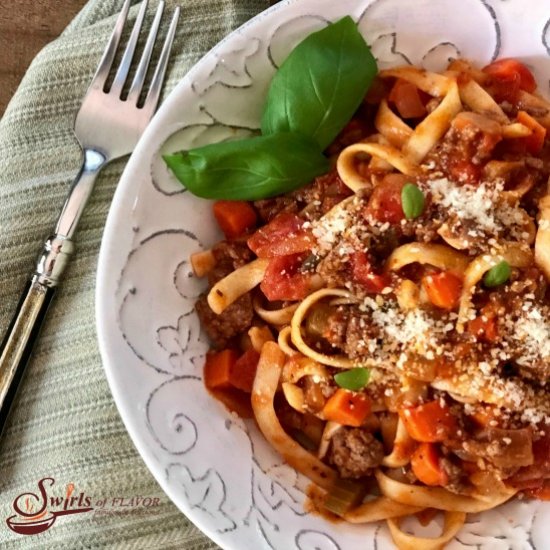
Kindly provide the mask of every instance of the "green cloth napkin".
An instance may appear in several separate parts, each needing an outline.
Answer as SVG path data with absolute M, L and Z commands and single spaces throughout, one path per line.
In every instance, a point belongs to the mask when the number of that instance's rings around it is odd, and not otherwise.
M 108 387 L 97 347 L 94 312 L 94 294 L 98 253 L 108 209 L 126 161 L 115 162 L 102 172 L 80 224 L 76 239 L 77 251 L 53 304 L 19 392 L 19 396 L 0 443 L 0 547 L 33 549 L 120 548 L 178 548 L 202 550 L 216 547 L 169 501 L 145 466 L 125 430 Z M 70 184 L 80 166 L 80 151 L 72 132 L 74 117 L 100 58 L 123 0 L 91 0 L 62 35 L 36 57 L 0 123 L 0 333 L 4 334 L 43 241 L 51 231 Z M 167 0 L 168 14 L 177 3 L 183 8 L 165 87 L 164 98 L 198 59 L 236 27 L 269 6 L 269 0 Z M 19 535 L 8 529 L 5 519 L 14 514 L 12 502 L 20 493 L 38 492 L 37 482 L 46 476 L 55 478 L 54 493 L 63 496 L 68 483 L 74 483 L 74 496 L 82 492 L 96 500 L 102 498 L 158 497 L 159 506 L 148 512 L 129 507 L 126 514 L 98 515 L 91 512 L 58 518 L 54 526 L 42 534 L 30 536 Z M 147 16 L 151 20 L 157 1 L 152 1 Z M 136 17 L 138 5 L 131 8 L 131 21 Z

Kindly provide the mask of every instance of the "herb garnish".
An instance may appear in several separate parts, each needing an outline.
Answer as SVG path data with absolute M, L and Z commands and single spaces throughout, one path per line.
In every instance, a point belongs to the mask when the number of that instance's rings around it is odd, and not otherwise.
M 425 198 L 423 193 L 414 183 L 406 183 L 403 188 L 401 194 L 402 208 L 406 218 L 410 220 L 418 218 L 423 213 L 425 204 Z
M 256 200 L 288 192 L 309 182 L 315 177 L 329 171 L 329 161 L 319 150 L 315 142 L 298 134 L 292 133 L 279 133 L 273 135 L 213 144 L 188 151 L 164 156 L 164 160 L 180 181 L 185 182 L 186 187 L 194 194 L 204 198 L 234 200 Z
M 236 141 L 218 143 L 162 157 L 181 183 L 197 196 L 214 199 L 255 200 L 285 193 L 302 186 L 329 170 L 328 160 L 322 153 L 344 127 L 360 104 L 377 72 L 376 61 L 350 16 L 346 17 L 307 37 L 291 52 L 274 77 L 268 93 L 261 124 L 262 136 Z
M 488 271 L 486 273 L 483 279 L 483 283 L 485 286 L 490 288 L 498 286 L 507 282 L 510 277 L 511 273 L 511 267 L 507 261 L 503 260 Z
M 358 367 L 337 373 L 334 377 L 335 382 L 342 388 L 353 391 L 358 391 L 367 385 L 370 377 L 370 372 L 367 368 L 361 367 Z

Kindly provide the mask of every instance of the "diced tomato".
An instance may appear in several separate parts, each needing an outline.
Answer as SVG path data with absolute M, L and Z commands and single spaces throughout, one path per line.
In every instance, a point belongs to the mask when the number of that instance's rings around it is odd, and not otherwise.
M 273 257 L 270 261 L 268 265 L 262 282 L 260 288 L 269 301 L 286 300 L 301 300 L 310 292 L 312 275 L 307 273 L 301 273 L 299 269 L 304 259 L 304 254 L 294 254 L 290 255 Z
M 508 58 L 495 61 L 483 68 L 483 72 L 487 74 L 494 80 L 508 87 L 514 88 L 515 86 L 530 93 L 534 92 L 536 88 L 536 82 L 534 77 L 530 70 L 522 63 L 514 59 Z
M 249 247 L 259 258 L 270 258 L 309 251 L 315 242 L 310 231 L 304 228 L 304 220 L 295 214 L 285 213 L 281 213 L 273 219 L 270 223 L 256 231 L 247 241 Z
M 253 384 L 256 374 L 257 367 L 260 356 L 258 352 L 253 349 L 249 349 L 235 361 L 229 373 L 229 382 L 236 388 L 251 394 Z
M 425 116 L 427 112 L 426 108 L 421 99 L 418 88 L 413 84 L 403 79 L 397 79 L 394 84 L 388 97 L 388 101 L 394 104 L 397 110 L 402 118 L 419 118 Z
M 257 217 L 255 212 L 248 202 L 242 201 L 235 201 L 221 200 L 215 202 L 213 206 L 213 212 L 217 222 L 227 239 L 232 239 L 240 237 L 255 227 L 257 221 Z
M 524 111 L 519 111 L 517 117 L 517 121 L 532 130 L 532 134 L 526 137 L 517 139 L 524 142 L 526 151 L 534 155 L 538 154 L 542 149 L 546 136 L 546 129 L 536 120 Z
M 405 218 L 402 207 L 401 194 L 404 185 L 411 180 L 402 174 L 391 173 L 385 176 L 383 180 L 375 187 L 369 199 L 365 212 L 366 216 L 371 216 L 375 219 L 382 222 L 388 222 L 391 224 L 398 224 Z
M 429 299 L 432 304 L 443 309 L 452 310 L 456 308 L 460 298 L 462 287 L 462 282 L 460 278 L 448 271 L 443 271 L 436 274 L 431 274 L 425 275 L 422 279 L 422 285 L 426 292 Z
M 437 446 L 432 443 L 422 443 L 415 451 L 411 459 L 411 466 L 413 472 L 419 481 L 429 486 L 444 486 L 448 483 L 449 479 L 447 474 L 440 464 L 440 455 Z
M 449 164 L 449 174 L 452 180 L 460 184 L 474 184 L 479 183 L 482 175 L 482 167 L 474 164 L 469 160 L 457 158 L 451 158 Z
M 507 101 L 515 106 L 518 102 L 521 90 L 531 93 L 536 89 L 536 82 L 531 72 L 525 65 L 514 59 L 503 59 L 492 63 L 482 70 L 490 77 L 484 85 L 497 102 Z
M 405 426 L 410 436 L 417 441 L 428 443 L 432 443 L 444 441 L 452 437 L 458 428 L 456 419 L 451 413 L 448 406 L 440 403 L 440 400 L 435 400 L 415 407 L 407 407 L 399 410 L 399 415 Z
M 546 481 L 539 487 L 525 490 L 524 493 L 527 497 L 536 499 L 544 501 L 550 501 L 550 481 Z
M 483 308 L 480 315 L 468 322 L 468 332 L 476 337 L 477 340 L 491 342 L 495 342 L 499 337 L 497 320 L 495 308 L 494 308 L 489 305 Z
M 495 147 L 502 139 L 502 128 L 500 124 L 493 120 L 474 112 L 460 112 L 453 120 L 451 126 L 461 134 L 461 139 L 472 142 L 475 141 L 474 145 L 477 152 L 483 156 L 487 156 L 491 154 Z
M 204 382 L 207 388 L 212 389 L 226 389 L 231 387 L 230 377 L 230 373 L 236 362 L 239 356 L 238 351 L 231 349 L 226 349 L 219 352 L 208 352 L 204 368 Z
M 358 427 L 362 425 L 371 412 L 371 400 L 366 394 L 352 392 L 344 389 L 338 389 L 328 400 L 323 409 L 323 414 L 325 419 L 333 421 L 343 425 Z
M 365 290 L 369 293 L 379 293 L 386 287 L 390 286 L 390 280 L 389 276 L 376 274 L 374 271 L 366 253 L 362 251 L 359 251 L 354 253 L 351 257 L 352 273 L 352 277 L 354 281 L 359 283 L 364 286 Z

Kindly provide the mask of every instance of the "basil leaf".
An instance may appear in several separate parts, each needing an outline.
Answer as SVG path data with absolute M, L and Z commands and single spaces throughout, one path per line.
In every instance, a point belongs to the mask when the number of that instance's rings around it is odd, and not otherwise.
M 403 186 L 401 194 L 402 208 L 406 218 L 410 220 L 417 218 L 423 213 L 425 204 L 425 198 L 423 192 L 414 184 L 408 183 Z
M 339 21 L 305 38 L 290 54 L 276 73 L 271 83 L 261 124 L 262 133 L 266 135 L 278 132 L 296 131 L 313 137 L 323 150 L 331 143 L 347 123 L 359 106 L 377 72 L 376 61 L 351 17 L 347 16 Z
M 329 161 L 319 150 L 318 145 L 312 140 L 297 133 L 281 133 L 275 135 L 218 143 L 162 157 L 180 182 L 190 191 L 197 196 L 210 199 L 247 200 L 263 199 L 291 191 L 300 187 L 329 170 Z
M 511 268 L 508 262 L 503 260 L 488 271 L 486 273 L 483 279 L 483 282 L 485 286 L 490 288 L 498 286 L 506 282 L 510 278 L 511 272 Z
M 363 367 L 359 367 L 340 372 L 333 377 L 338 386 L 345 389 L 355 391 L 362 389 L 368 383 L 370 375 L 370 371 Z

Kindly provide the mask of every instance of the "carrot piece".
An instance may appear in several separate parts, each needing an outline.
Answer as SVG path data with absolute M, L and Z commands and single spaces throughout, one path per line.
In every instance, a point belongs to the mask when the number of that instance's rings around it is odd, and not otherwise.
M 495 420 L 495 407 L 490 405 L 485 405 L 477 408 L 473 413 L 468 415 L 480 428 L 488 428 L 491 421 Z
M 516 118 L 517 121 L 532 130 L 532 134 L 523 138 L 516 138 L 522 140 L 525 144 L 527 152 L 534 154 L 538 154 L 543 147 L 546 135 L 546 129 L 534 118 L 524 111 L 519 111 Z
M 206 361 L 204 368 L 204 382 L 207 388 L 212 389 L 231 388 L 230 375 L 231 369 L 239 357 L 238 352 L 232 349 L 226 349 L 220 352 L 210 352 L 207 354 Z
M 260 355 L 255 349 L 249 349 L 234 362 L 230 368 L 229 377 L 229 381 L 231 385 L 238 389 L 248 393 L 251 393 L 254 380 Z
M 448 482 L 448 476 L 440 464 L 440 456 L 436 445 L 432 443 L 422 443 L 415 451 L 411 459 L 411 466 L 413 472 L 419 481 L 429 486 L 445 486 Z
M 443 271 L 434 275 L 430 274 L 422 277 L 422 284 L 432 304 L 443 309 L 451 310 L 457 307 L 460 298 L 462 287 L 462 281 L 455 275 L 447 271 Z
M 323 413 L 325 418 L 343 425 L 358 427 L 362 424 L 369 415 L 371 411 L 371 401 L 367 395 L 360 393 L 356 393 L 343 389 L 338 389 L 336 393 L 331 396 L 326 403 L 323 409 Z
M 394 103 L 401 117 L 406 118 L 417 118 L 425 116 L 427 112 L 426 108 L 421 99 L 418 88 L 413 84 L 403 79 L 397 79 L 391 90 L 388 98 L 389 102 Z
M 235 201 L 221 200 L 215 202 L 213 206 L 213 212 L 217 222 L 227 239 L 233 239 L 241 236 L 254 227 L 257 222 L 257 216 L 250 204 L 244 201 Z
M 399 410 L 399 415 L 403 422 L 407 431 L 411 437 L 417 441 L 429 443 L 441 442 L 450 438 L 458 428 L 456 419 L 451 413 L 448 406 L 440 404 L 440 400 L 435 400 L 416 407 L 409 407 Z

